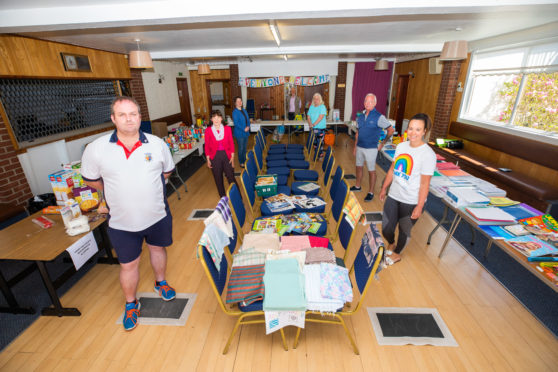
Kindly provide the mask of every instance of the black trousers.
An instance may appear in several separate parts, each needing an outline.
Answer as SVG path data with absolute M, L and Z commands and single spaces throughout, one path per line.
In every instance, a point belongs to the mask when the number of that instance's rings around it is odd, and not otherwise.
M 292 121 L 293 120 L 295 119 L 295 113 L 293 112 L 288 112 L 288 120 Z
M 234 170 L 224 150 L 219 150 L 221 151 L 217 151 L 215 157 L 211 161 L 212 166 L 212 170 L 215 181 L 220 197 L 226 196 L 226 193 L 224 185 L 223 174 L 224 173 L 229 183 L 236 183 L 234 175 Z
M 411 235 L 411 230 L 417 220 L 411 218 L 412 213 L 416 205 L 402 203 L 388 196 L 384 204 L 382 226 L 382 234 L 389 244 L 393 244 L 395 241 L 395 230 L 398 224 L 399 226 L 399 233 L 396 246 L 394 250 L 395 253 L 400 254 L 405 247 Z

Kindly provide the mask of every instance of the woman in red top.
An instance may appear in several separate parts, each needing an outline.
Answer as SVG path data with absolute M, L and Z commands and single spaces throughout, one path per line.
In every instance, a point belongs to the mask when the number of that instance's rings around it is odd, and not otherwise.
M 236 183 L 234 175 L 234 146 L 232 134 L 230 127 L 222 125 L 223 118 L 220 110 L 214 110 L 211 114 L 212 125 L 205 130 L 205 151 L 207 158 L 207 165 L 212 171 L 219 194 L 222 197 L 226 195 L 223 179 L 223 172 L 229 183 Z

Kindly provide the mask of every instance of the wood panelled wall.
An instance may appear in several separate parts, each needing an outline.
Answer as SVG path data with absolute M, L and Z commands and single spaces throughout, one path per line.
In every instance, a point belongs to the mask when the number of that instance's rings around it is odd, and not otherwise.
M 54 42 L 40 40 L 24 37 L 8 35 L 0 35 L 0 76 L 5 77 L 63 78 L 108 79 L 130 79 L 130 71 L 126 56 L 122 54 L 97 50 Z M 88 56 L 92 72 L 65 71 L 62 59 L 61 52 Z
M 230 71 L 227 69 L 212 69 L 210 74 L 204 75 L 199 75 L 197 70 L 190 70 L 190 81 L 192 92 L 192 97 L 194 105 L 194 111 L 193 115 L 199 115 L 208 119 L 210 114 L 211 109 L 208 106 L 208 93 L 206 85 L 206 80 L 217 79 L 230 80 Z
M 433 119 L 436 110 L 436 106 L 441 79 L 441 74 L 429 74 L 429 58 L 399 63 L 395 64 L 395 74 L 391 91 L 391 101 L 389 117 L 395 118 L 396 107 L 395 106 L 395 100 L 397 92 L 397 84 L 398 76 L 403 75 L 408 75 L 411 71 L 415 74 L 414 78 L 409 78 L 409 83 L 408 87 L 404 118 L 408 119 L 417 113 L 421 112 L 426 113 Z

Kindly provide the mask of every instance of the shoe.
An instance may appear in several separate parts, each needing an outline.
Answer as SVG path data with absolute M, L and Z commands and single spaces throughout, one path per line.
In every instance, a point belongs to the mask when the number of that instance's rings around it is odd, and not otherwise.
M 350 189 L 350 191 L 357 192 L 361 191 L 361 187 L 352 186 Z
M 390 257 L 385 257 L 385 263 L 389 266 L 391 266 L 396 263 L 402 260 L 400 259 L 402 258 L 399 258 L 395 260 Z
M 168 301 L 172 300 L 176 297 L 176 293 L 174 289 L 168 285 L 167 281 L 165 280 L 164 280 L 160 282 L 160 285 L 155 284 L 154 289 L 155 292 L 159 294 L 164 301 Z
M 244 164 L 240 164 L 241 169 L 242 168 L 245 168 L 245 165 Z
M 140 314 L 140 309 L 141 305 L 137 299 L 132 303 L 126 303 L 125 308 L 125 313 L 123 319 L 123 326 L 126 331 L 130 331 L 134 329 L 137 325 L 138 318 Z
M 364 201 L 368 202 L 373 200 L 374 196 L 374 194 L 372 193 L 368 193 L 366 197 L 365 196 Z

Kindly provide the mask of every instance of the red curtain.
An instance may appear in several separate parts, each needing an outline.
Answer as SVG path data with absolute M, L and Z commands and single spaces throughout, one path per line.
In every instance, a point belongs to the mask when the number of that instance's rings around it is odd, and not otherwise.
M 386 113 L 387 104 L 389 97 L 389 92 L 391 81 L 394 62 L 389 62 L 389 69 L 382 71 L 375 71 L 375 62 L 355 62 L 355 69 L 352 92 L 352 110 L 351 119 L 355 120 L 357 112 L 364 110 L 364 99 L 367 93 L 371 93 L 375 94 L 377 98 L 377 102 L 376 109 L 381 113 L 387 116 Z

